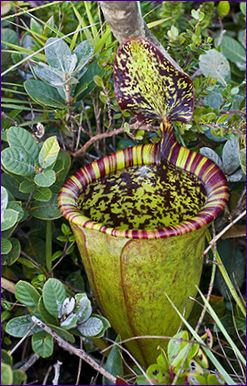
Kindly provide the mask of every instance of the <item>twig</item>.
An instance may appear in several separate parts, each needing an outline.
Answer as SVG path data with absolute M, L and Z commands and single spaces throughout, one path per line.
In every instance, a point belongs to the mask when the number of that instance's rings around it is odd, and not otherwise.
M 82 365 L 82 360 L 83 359 L 79 358 L 79 362 L 78 367 L 77 376 L 75 385 L 78 385 L 80 380 L 81 371 Z M 82 349 L 82 347 L 83 341 L 81 337 L 80 338 L 80 349 Z
M 1 288 L 2 288 L 14 294 L 15 294 L 15 284 L 9 280 L 3 277 L 1 279 Z
M 32 316 L 32 321 L 38 326 L 53 337 L 53 339 L 57 342 L 59 346 L 70 353 L 75 355 L 83 360 L 97 371 L 102 375 L 107 378 L 114 384 L 116 383 L 117 379 L 116 377 L 111 374 L 103 368 L 90 356 L 83 350 L 76 348 L 56 334 L 53 330 L 40 320 L 34 316 Z
M 88 148 L 96 142 L 101 140 L 107 138 L 126 132 L 126 128 L 122 127 L 119 128 L 111 131 L 109 131 L 104 133 L 100 133 L 96 135 L 91 138 L 77 151 L 73 153 L 72 154 L 73 157 L 80 157 L 84 155 L 87 151 Z M 134 124 L 131 128 L 131 126 L 129 127 L 133 130 L 136 130 L 140 129 L 146 131 L 153 131 L 155 130 L 147 126 L 137 128 Z
M 40 357 L 38 354 L 34 353 L 28 358 L 28 360 L 18 369 L 25 372 L 35 364 L 36 362 Z
M 245 210 L 229 224 L 219 233 L 210 241 L 208 246 L 205 250 L 203 254 L 205 256 L 213 246 L 228 230 L 236 223 L 242 218 L 246 215 L 246 210 Z
M 42 385 L 46 385 L 46 383 L 50 374 L 50 373 L 52 370 L 52 366 L 49 366 L 48 371 L 47 371 L 42 383 Z
M 54 377 L 52 381 L 53 386 L 54 385 L 58 385 L 60 374 L 60 368 L 62 364 L 62 362 L 58 361 L 57 360 L 56 364 L 53 365 L 54 371 L 55 372 Z

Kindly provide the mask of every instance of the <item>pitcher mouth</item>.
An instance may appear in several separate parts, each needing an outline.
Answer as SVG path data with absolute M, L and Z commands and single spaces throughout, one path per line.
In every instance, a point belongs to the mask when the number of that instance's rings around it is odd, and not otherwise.
M 78 170 L 75 174 L 68 178 L 58 195 L 58 205 L 61 212 L 66 219 L 73 225 L 83 228 L 94 230 L 117 237 L 121 237 L 133 239 L 151 239 L 164 238 L 181 235 L 191 232 L 206 226 L 216 218 L 223 209 L 229 197 L 229 191 L 226 179 L 222 171 L 211 161 L 205 157 L 193 151 L 191 151 L 175 142 L 171 148 L 166 160 L 180 170 L 184 171 L 193 175 L 202 183 L 206 196 L 206 202 L 196 214 L 190 218 L 174 226 L 167 226 L 152 230 L 144 229 L 119 229 L 105 225 L 95 221 L 83 214 L 78 204 L 78 198 L 88 185 L 103 177 L 105 177 L 122 170 L 126 170 L 131 167 L 155 164 L 159 164 L 159 144 L 151 145 L 143 145 L 127 148 L 104 157 Z

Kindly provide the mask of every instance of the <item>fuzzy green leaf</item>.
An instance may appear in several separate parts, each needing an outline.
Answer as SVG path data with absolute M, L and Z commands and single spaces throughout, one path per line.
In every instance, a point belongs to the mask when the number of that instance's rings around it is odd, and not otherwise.
M 223 54 L 219 52 L 215 49 L 211 49 L 206 52 L 206 53 L 199 56 L 199 67 L 204 76 L 213 78 L 214 79 L 218 81 L 225 86 L 226 85 L 226 81 L 230 76 L 230 67 L 229 63 Z
M 15 238 L 10 238 L 10 241 L 12 245 L 12 247 L 9 253 L 3 255 L 2 258 L 2 264 L 5 265 L 11 265 L 19 258 L 21 249 L 20 242 Z
M 49 38 L 46 43 L 45 49 L 45 53 L 47 61 L 50 66 L 55 68 L 60 71 L 68 73 L 71 73 L 74 69 L 77 61 L 77 57 L 76 55 L 72 55 L 70 50 L 68 46 L 62 39 L 54 38 Z
M 62 109 L 66 107 L 65 101 L 63 100 L 57 90 L 53 87 L 39 80 L 30 79 L 24 82 L 24 87 L 29 96 L 35 101 L 39 104 L 56 108 Z
M 37 306 L 40 296 L 39 292 L 28 282 L 20 280 L 16 285 L 16 291 L 15 295 L 17 300 L 28 307 L 30 307 L 34 308 Z
M 222 52 L 227 59 L 234 63 L 245 63 L 246 61 L 245 49 L 244 48 L 238 41 L 229 36 L 224 36 L 222 41 L 221 48 Z
M 13 374 L 12 370 L 10 366 L 4 363 L 1 363 L 1 385 L 13 385 Z
M 39 147 L 35 140 L 34 139 L 31 133 L 24 129 L 20 127 L 17 127 L 13 126 L 15 127 L 10 127 L 8 131 L 7 132 L 7 139 L 10 147 L 21 147 L 30 157 L 33 161 L 33 162 L 37 161 L 39 151 Z
M 35 173 L 35 169 L 32 157 L 23 149 L 23 148 L 15 146 L 17 147 L 10 147 L 3 150 L 2 155 L 2 163 L 5 169 L 11 173 L 18 175 L 25 176 L 31 176 Z
M 103 323 L 99 318 L 95 317 L 90 317 L 87 321 L 80 324 L 78 324 L 78 329 L 82 335 L 87 337 L 91 337 L 99 335 L 104 327 Z
M 35 333 L 32 337 L 32 347 L 33 351 L 41 357 L 46 358 L 51 356 L 53 352 L 54 346 L 53 338 L 49 334 L 44 331 L 39 331 L 41 332 Z
M 36 200 L 40 202 L 47 202 L 51 200 L 52 196 L 52 191 L 48 188 L 40 188 L 34 192 L 33 197 Z
M 1 225 L 1 230 L 4 231 L 5 231 L 11 228 L 17 223 L 19 214 L 18 211 L 11 209 L 8 208 L 4 210 L 4 220 Z
M 11 241 L 5 238 L 2 238 L 1 241 L 1 253 L 2 255 L 7 254 L 11 251 L 12 247 L 12 245 Z
M 16 317 L 12 319 L 7 323 L 6 327 L 6 331 L 9 335 L 20 338 L 24 336 L 28 333 L 28 337 L 36 332 L 40 331 L 40 329 L 38 326 L 34 326 L 34 324 L 31 319 L 31 315 L 24 315 L 22 316 Z
M 61 213 L 58 208 L 57 203 L 57 195 L 53 195 L 51 199 L 47 202 L 42 202 L 36 201 L 32 201 L 30 211 L 33 217 L 43 220 L 51 220 L 56 219 L 61 217 Z
M 44 171 L 35 175 L 34 180 L 35 184 L 41 187 L 49 187 L 55 183 L 56 179 L 56 175 L 54 171 L 55 170 L 44 170 Z
M 43 300 L 45 307 L 49 313 L 53 316 L 57 318 L 59 314 L 59 312 L 66 297 L 67 297 L 65 288 L 63 284 L 57 279 L 51 278 L 46 282 L 43 288 Z
M 106 362 L 104 366 L 105 370 L 106 370 L 111 374 L 118 377 L 124 375 L 123 362 L 120 348 L 118 345 L 114 345 L 111 349 L 107 358 Z M 104 377 L 103 380 L 103 384 L 107 385 L 112 384 L 108 379 Z M 118 344 L 121 340 L 119 336 L 117 336 L 116 341 Z
M 39 154 L 39 164 L 40 164 L 42 168 L 46 168 L 52 165 L 56 160 L 60 149 L 56 136 L 53 136 L 49 138 L 43 143 L 43 145 Z

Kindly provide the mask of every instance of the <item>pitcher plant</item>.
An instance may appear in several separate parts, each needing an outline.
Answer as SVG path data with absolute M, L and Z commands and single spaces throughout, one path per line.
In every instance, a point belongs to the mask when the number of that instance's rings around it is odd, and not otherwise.
M 144 367 L 154 362 L 158 354 L 157 346 L 166 346 L 166 341 L 163 337 L 174 335 L 181 324 L 181 320 L 167 299 L 167 295 L 181 312 L 188 318 L 193 304 L 189 297 L 196 297 L 196 287 L 199 283 L 202 269 L 205 232 L 208 226 L 223 209 L 228 198 L 228 188 L 224 174 L 214 163 L 205 157 L 180 145 L 176 140 L 172 125 L 173 121 L 189 122 L 193 114 L 194 96 L 193 87 L 191 79 L 166 58 L 156 46 L 144 39 L 132 39 L 124 42 L 117 51 L 114 67 L 114 84 L 116 97 L 121 108 L 130 112 L 137 120 L 151 124 L 160 123 L 161 141 L 158 143 L 130 147 L 104 157 L 82 168 L 67 180 L 59 195 L 59 208 L 72 227 L 87 275 L 90 284 L 103 315 L 107 317 L 115 331 L 120 335 L 122 340 L 129 339 L 125 346 Z

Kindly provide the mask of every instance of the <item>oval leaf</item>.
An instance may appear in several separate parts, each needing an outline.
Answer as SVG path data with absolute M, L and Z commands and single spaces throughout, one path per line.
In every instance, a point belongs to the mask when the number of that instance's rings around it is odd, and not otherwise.
M 78 325 L 78 329 L 82 335 L 88 337 L 92 337 L 98 335 L 102 330 L 104 326 L 103 327 L 103 323 L 99 318 L 95 317 L 90 317 L 87 321 L 83 323 Z
M 210 148 L 206 147 L 202 147 L 201 149 L 200 147 L 200 154 L 201 154 L 211 160 L 216 164 L 223 170 L 223 165 L 222 161 L 216 152 Z
M 55 174 L 54 170 L 44 170 L 44 171 L 35 175 L 34 180 L 35 184 L 41 187 L 49 187 L 55 183 L 56 179 L 56 172 Z
M 240 166 L 239 153 L 239 143 L 238 138 L 234 138 L 232 139 L 227 141 L 223 147 L 222 156 L 224 170 L 227 175 L 229 175 L 236 171 L 236 169 Z
M 1 385 L 13 385 L 13 373 L 11 368 L 10 365 L 4 364 L 6 363 L 1 363 Z
M 21 249 L 20 242 L 15 238 L 11 238 L 10 241 L 12 245 L 11 251 L 8 253 L 3 255 L 2 258 L 2 264 L 5 265 L 11 265 L 19 258 Z
M 12 245 L 11 241 L 5 238 L 2 238 L 1 243 L 1 254 L 7 254 L 11 251 L 12 247 Z
M 226 81 L 225 80 L 229 78 L 230 74 L 230 67 L 229 63 L 223 54 L 219 52 L 215 49 L 211 49 L 206 52 L 206 53 L 199 56 L 199 67 L 203 75 L 207 77 L 210 77 L 220 82 L 221 84 L 226 85 Z
M 13 209 L 5 209 L 4 212 L 4 221 L 2 222 L 1 229 L 3 231 L 5 231 L 11 228 L 15 225 L 18 220 L 19 214 L 19 212 L 18 212 Z
M 24 176 L 31 176 L 34 174 L 35 170 L 32 157 L 22 148 L 20 147 L 9 147 L 11 148 L 4 149 L 2 153 L 2 163 L 5 169 L 14 174 Z
M 24 315 L 22 316 L 16 317 L 10 320 L 7 324 L 5 329 L 8 334 L 14 337 L 16 337 L 20 338 L 24 336 L 28 333 L 28 337 L 36 332 L 41 331 L 39 327 L 34 325 L 30 315 Z
M 39 151 L 39 147 L 37 143 L 35 141 L 31 133 L 30 133 L 26 130 L 20 127 L 17 127 L 13 126 L 15 127 L 10 127 L 8 131 L 7 132 L 7 139 L 10 147 L 19 147 L 23 148 L 24 151 L 29 154 L 32 160 L 35 161 L 37 160 Z
M 52 278 L 46 282 L 43 288 L 43 299 L 44 305 L 47 311 L 53 316 L 57 318 L 60 310 L 64 301 L 67 297 L 65 287 L 59 280 Z
M 57 90 L 53 87 L 43 82 L 44 81 L 30 79 L 24 82 L 24 87 L 29 96 L 35 101 L 39 104 L 40 104 L 44 106 L 48 106 L 61 109 L 65 107 L 66 105 L 64 101 L 61 97 Z
M 43 143 L 43 145 L 39 154 L 39 163 L 42 168 L 47 168 L 47 167 L 52 165 L 56 160 L 60 149 L 56 136 L 53 136 L 49 138 Z
M 32 201 L 30 211 L 33 217 L 43 220 L 49 220 L 56 219 L 61 217 L 61 213 L 58 208 L 57 201 L 57 195 L 53 195 L 51 199 L 47 202 L 44 202 Z
M 37 306 L 40 296 L 39 292 L 28 282 L 20 280 L 16 285 L 16 291 L 15 295 L 17 300 L 28 307 L 33 307 L 33 308 Z
M 54 346 L 53 338 L 49 334 L 44 331 L 39 331 L 41 332 L 35 333 L 32 337 L 32 347 L 33 351 L 41 357 L 46 358 L 51 356 L 53 352 Z

